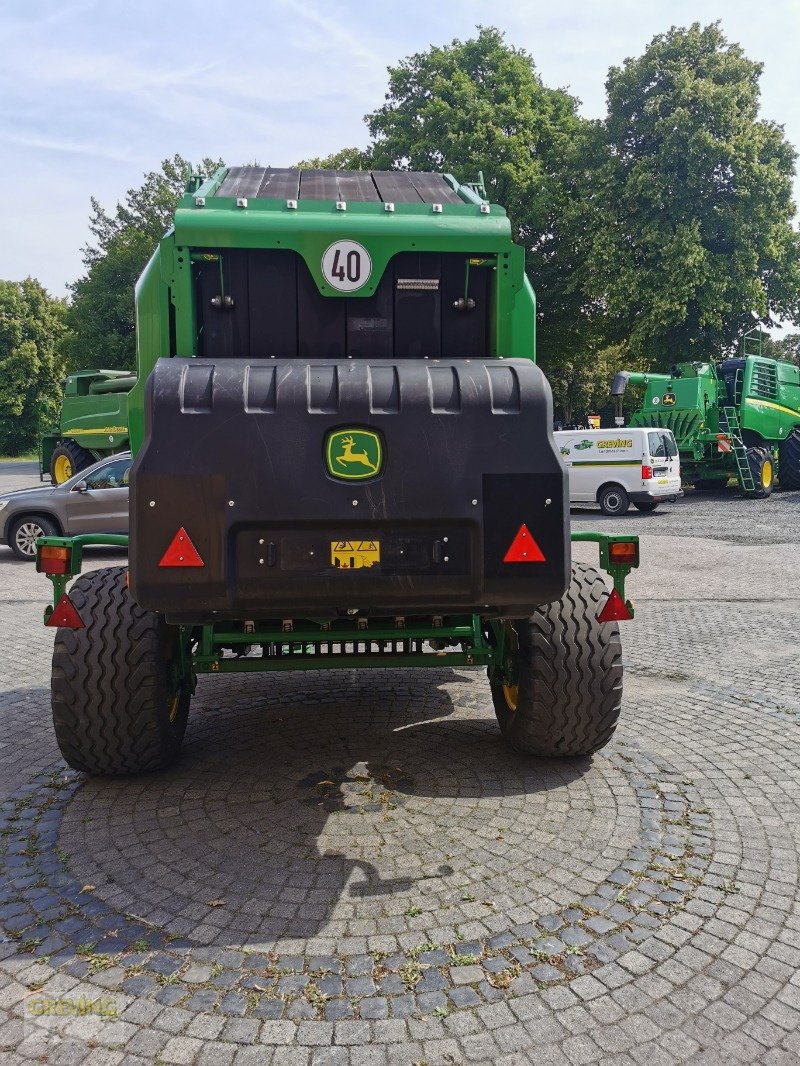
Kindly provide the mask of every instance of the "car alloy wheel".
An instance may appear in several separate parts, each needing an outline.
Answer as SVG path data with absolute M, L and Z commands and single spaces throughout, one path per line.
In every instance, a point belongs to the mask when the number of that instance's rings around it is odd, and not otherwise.
M 19 525 L 15 532 L 14 537 L 15 543 L 20 553 L 29 558 L 34 558 L 36 554 L 36 541 L 41 537 L 45 535 L 45 531 L 41 525 L 33 520 L 27 520 Z

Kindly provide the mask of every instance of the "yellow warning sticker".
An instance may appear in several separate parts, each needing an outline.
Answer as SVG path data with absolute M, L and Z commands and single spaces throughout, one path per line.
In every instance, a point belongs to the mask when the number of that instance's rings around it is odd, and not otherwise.
M 367 540 L 331 541 L 331 562 L 333 567 L 340 569 L 352 569 L 369 568 L 380 563 L 380 542 Z

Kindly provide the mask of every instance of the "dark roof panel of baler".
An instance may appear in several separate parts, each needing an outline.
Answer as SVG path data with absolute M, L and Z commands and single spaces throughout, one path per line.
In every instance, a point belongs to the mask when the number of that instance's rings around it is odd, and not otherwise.
M 464 202 L 440 174 L 402 171 L 365 171 L 286 168 L 268 168 L 252 166 L 231 167 L 215 195 L 224 197 L 343 201 L 348 202 L 439 203 L 459 204 Z

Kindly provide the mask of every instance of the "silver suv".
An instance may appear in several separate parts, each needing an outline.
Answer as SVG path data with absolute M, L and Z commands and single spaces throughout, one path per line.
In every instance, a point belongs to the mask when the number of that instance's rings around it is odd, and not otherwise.
M 36 540 L 41 536 L 92 533 L 128 533 L 128 475 L 132 459 L 130 453 L 122 452 L 95 464 L 58 486 L 44 486 L 20 490 L 0 495 L 0 543 L 8 544 L 18 559 L 34 560 Z

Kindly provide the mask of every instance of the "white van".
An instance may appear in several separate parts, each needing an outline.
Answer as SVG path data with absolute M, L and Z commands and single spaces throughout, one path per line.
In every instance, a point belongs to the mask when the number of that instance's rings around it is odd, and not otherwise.
M 555 431 L 554 437 L 562 459 L 569 472 L 570 503 L 598 503 L 605 515 L 622 516 L 628 511 L 630 503 L 643 512 L 653 511 L 663 499 L 673 501 L 682 494 L 678 450 L 672 431 L 660 428 L 627 428 L 617 429 Z

